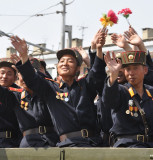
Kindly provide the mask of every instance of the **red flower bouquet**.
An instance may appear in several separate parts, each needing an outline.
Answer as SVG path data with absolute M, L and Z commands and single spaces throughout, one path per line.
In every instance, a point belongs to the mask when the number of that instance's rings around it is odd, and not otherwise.
M 108 25 L 112 26 L 114 23 L 117 24 L 118 18 L 115 13 L 114 11 L 110 10 L 109 10 L 107 14 L 108 15 L 104 14 L 102 18 L 100 18 L 101 24 L 105 27 L 109 26 Z
M 124 8 L 126 9 L 122 9 L 122 10 L 118 12 L 118 14 L 122 14 L 123 16 L 124 17 L 125 17 L 129 25 L 130 25 L 130 24 L 127 18 L 128 18 L 131 13 L 132 15 L 132 11 L 128 8 Z

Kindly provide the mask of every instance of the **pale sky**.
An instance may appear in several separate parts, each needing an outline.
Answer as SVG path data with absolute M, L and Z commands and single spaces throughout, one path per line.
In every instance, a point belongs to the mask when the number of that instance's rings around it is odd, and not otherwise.
M 29 17 L 39 12 L 42 13 L 52 13 L 63 10 L 61 4 L 54 6 L 63 0 L 0 0 L 0 30 L 1 30 L 7 33 L 11 33 L 25 39 L 30 42 L 37 44 L 42 43 L 46 43 L 48 49 L 58 50 L 61 39 L 61 32 L 62 14 L 50 14 L 45 16 L 39 17 Z M 82 32 L 79 26 L 89 27 L 84 30 L 84 40 L 83 45 L 84 47 L 89 46 L 92 39 L 97 30 L 102 27 L 99 20 L 103 14 L 108 12 L 111 8 L 116 14 L 120 10 L 124 8 L 130 8 L 134 12 L 130 15 L 129 20 L 131 24 L 142 37 L 142 28 L 153 28 L 153 0 L 66 0 L 67 3 L 74 2 L 66 6 L 66 25 L 72 25 L 72 38 L 82 38 Z M 118 14 L 119 22 L 112 27 L 108 27 L 110 33 L 122 33 L 128 29 L 128 24 L 125 18 Z M 0 57 L 5 57 L 7 47 L 11 46 L 10 40 L 6 37 L 0 37 Z M 29 15 L 27 16 L 11 16 L 13 15 Z M 17 26 L 22 23 L 24 23 L 18 27 Z M 40 11 L 44 10 L 44 12 L 40 12 Z M 32 47 L 29 48 L 32 49 Z

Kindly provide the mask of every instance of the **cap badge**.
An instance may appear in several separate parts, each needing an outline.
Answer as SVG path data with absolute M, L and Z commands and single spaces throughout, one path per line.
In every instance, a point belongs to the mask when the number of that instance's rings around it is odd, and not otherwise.
M 121 58 L 121 53 L 116 53 L 116 58 Z
M 128 58 L 129 60 L 133 60 L 134 58 L 134 56 L 133 55 L 129 55 Z

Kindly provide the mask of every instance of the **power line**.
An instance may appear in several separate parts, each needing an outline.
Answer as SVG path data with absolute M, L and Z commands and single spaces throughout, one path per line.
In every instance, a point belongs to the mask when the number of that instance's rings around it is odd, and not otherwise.
M 0 16 L 21 16 L 28 17 L 32 15 L 10 15 L 4 14 L 0 14 Z
M 57 13 L 58 12 L 53 12 L 51 13 L 44 13 L 42 14 L 40 13 L 32 15 L 0 15 L 1 16 L 18 16 L 31 17 L 35 17 L 48 15 Z
M 66 4 L 67 5 L 73 4 L 72 3 L 76 0 L 73 0 L 73 1 Z
M 37 17 L 40 16 L 44 16 L 57 13 L 58 12 L 53 12 L 51 13 L 38 14 L 33 15 Z
M 51 6 L 47 8 L 40 11 L 33 15 L 31 15 L 26 19 L 19 24 L 10 31 L 11 32 L 12 32 L 18 28 L 25 23 L 30 19 L 35 16 L 38 16 L 36 17 L 41 16 L 52 14 L 55 14 L 57 12 L 43 14 L 38 14 L 44 11 L 54 7 L 60 4 L 61 3 L 57 3 L 57 4 Z M 24 16 L 22 15 L 17 15 L 20 16 Z M 15 16 L 17 16 L 16 14 Z
M 31 16 L 29 17 L 25 20 L 23 21 L 11 30 L 10 32 L 12 32 L 18 28 L 25 23 L 34 16 Z
M 0 14 L 0 16 L 23 16 L 27 17 L 36 16 L 40 13 L 45 11 L 56 6 L 60 4 L 61 3 L 57 3 L 57 4 L 51 6 L 47 8 L 40 11 L 33 15 L 12 15 L 4 14 Z M 49 13 L 49 14 L 53 14 L 51 13 Z M 47 14 L 48 14 L 48 13 L 47 13 Z
M 54 7 L 59 5 L 60 3 L 60 2 L 47 8 L 42 10 L 35 14 L 38 14 L 47 10 Z

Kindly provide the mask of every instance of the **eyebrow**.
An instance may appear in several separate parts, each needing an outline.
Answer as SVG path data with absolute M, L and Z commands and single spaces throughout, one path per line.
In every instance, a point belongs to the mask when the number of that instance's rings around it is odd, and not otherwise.
M 0 71 L 0 72 L 11 73 L 13 72 L 11 71 L 6 71 L 3 69 L 1 70 Z

